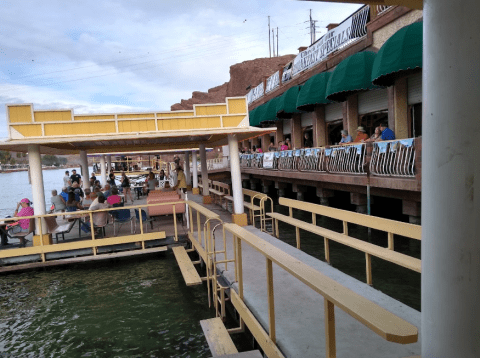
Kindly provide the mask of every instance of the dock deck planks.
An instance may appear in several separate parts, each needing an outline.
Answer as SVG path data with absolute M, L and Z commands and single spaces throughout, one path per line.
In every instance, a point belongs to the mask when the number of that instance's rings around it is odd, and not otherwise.
M 202 284 L 202 280 L 196 270 L 193 264 L 183 246 L 177 246 L 172 248 L 183 277 L 185 281 L 187 286 L 197 285 Z
M 223 356 L 228 354 L 232 354 L 239 353 L 233 342 L 230 336 L 221 319 L 218 317 L 216 318 L 208 319 L 199 321 L 203 330 L 208 344 L 213 357 Z

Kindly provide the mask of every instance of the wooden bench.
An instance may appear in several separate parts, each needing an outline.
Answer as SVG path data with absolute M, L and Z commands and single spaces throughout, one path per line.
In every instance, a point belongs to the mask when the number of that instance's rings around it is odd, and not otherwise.
M 199 176 L 198 179 L 198 185 L 200 194 L 203 195 L 203 184 L 201 176 Z M 209 191 L 212 187 L 212 180 L 208 179 L 208 183 Z
M 239 353 L 233 342 L 228 332 L 221 319 L 218 317 L 210 319 L 202 320 L 201 319 L 200 323 L 207 341 L 209 347 L 213 357 L 223 356 L 229 354 L 234 354 Z
M 243 188 L 242 191 L 243 196 L 248 196 L 250 200 L 248 201 L 244 201 L 244 205 L 249 211 L 250 220 L 252 225 L 255 226 L 255 218 L 259 216 L 262 221 L 262 212 L 264 208 L 263 206 L 264 202 L 268 197 L 266 194 Z M 233 207 L 233 196 L 227 195 L 224 197 L 226 201 L 232 202 Z M 258 206 L 255 204 L 255 200 L 259 200 Z M 261 212 L 258 215 L 254 215 L 257 211 Z
M 421 231 L 421 227 L 414 225 L 376 217 L 346 211 L 290 199 L 283 198 L 279 198 L 279 204 L 290 207 L 290 216 L 283 215 L 278 213 L 266 213 L 275 220 L 276 232 L 278 238 L 278 220 L 296 227 L 297 244 L 297 248 L 300 249 L 300 245 L 299 228 L 324 237 L 325 251 L 325 260 L 330 263 L 329 250 L 329 239 L 345 245 L 364 252 L 366 256 L 367 283 L 372 285 L 371 260 L 371 255 L 420 273 L 421 271 L 421 260 L 395 251 L 393 249 L 393 234 L 397 234 L 415 239 L 420 239 Z M 348 222 L 388 232 L 389 234 L 389 249 L 376 245 L 348 236 Z M 296 219 L 292 217 L 292 208 L 312 212 L 312 216 L 318 214 L 344 221 L 344 233 L 340 233 L 317 226 L 316 223 L 309 223 Z
M 187 286 L 190 286 L 202 284 L 202 280 L 196 270 L 185 249 L 183 246 L 177 246 L 172 248 L 174 254 L 182 274 Z
M 213 196 L 214 203 L 216 203 L 218 198 L 218 200 L 221 207 L 223 203 L 223 199 L 226 195 L 230 195 L 230 186 L 227 184 L 222 182 L 214 181 L 212 183 L 212 187 L 209 191 Z

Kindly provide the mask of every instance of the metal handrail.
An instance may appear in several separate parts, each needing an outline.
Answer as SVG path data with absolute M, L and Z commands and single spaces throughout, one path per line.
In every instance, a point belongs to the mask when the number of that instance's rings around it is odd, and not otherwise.
M 415 147 L 413 138 L 408 139 L 377 142 L 373 143 L 373 149 L 370 164 L 370 171 L 372 175 L 379 176 L 411 177 L 415 177 Z

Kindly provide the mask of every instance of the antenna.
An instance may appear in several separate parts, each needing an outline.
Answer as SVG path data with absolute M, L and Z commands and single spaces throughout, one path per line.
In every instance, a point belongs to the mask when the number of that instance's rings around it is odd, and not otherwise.
M 271 54 L 271 49 L 270 34 L 270 16 L 268 16 L 268 29 L 269 45 L 269 55 L 270 59 L 272 57 Z
M 272 53 L 273 51 L 273 57 L 275 57 L 275 36 L 274 32 L 275 33 L 274 29 L 272 29 L 272 37 L 273 49 Z
M 276 34 L 277 38 L 277 58 L 279 56 L 278 45 L 278 26 L 277 28 L 277 36 Z

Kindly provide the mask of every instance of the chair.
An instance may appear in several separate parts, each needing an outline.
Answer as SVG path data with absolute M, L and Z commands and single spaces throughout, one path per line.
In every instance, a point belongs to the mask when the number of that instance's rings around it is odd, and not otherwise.
M 94 229 L 101 229 L 104 238 L 106 235 L 105 228 L 108 223 L 108 218 L 109 214 L 106 212 L 96 212 L 98 213 L 93 213 Z
M 136 223 L 133 216 L 131 216 L 130 209 L 121 209 L 119 210 L 115 210 L 113 215 L 114 236 L 116 236 L 116 226 L 117 222 L 120 226 L 119 229 L 120 229 L 122 225 L 128 222 L 132 223 L 131 224 L 131 230 L 132 234 L 136 232 Z M 134 221 L 135 223 L 135 231 L 134 228 Z
M 24 247 L 26 243 L 25 244 L 26 239 L 24 238 L 35 231 L 35 220 L 34 218 L 30 218 L 29 227 L 29 231 L 27 232 L 22 232 L 14 234 L 11 235 L 12 238 L 16 238 L 20 240 L 20 246 L 23 247 Z
M 147 222 L 150 222 L 151 228 L 153 231 L 153 224 L 154 218 L 148 217 L 147 218 L 147 213 L 142 209 L 141 208 L 142 217 L 142 221 L 145 225 L 145 231 L 147 231 Z M 139 214 L 139 210 L 137 209 L 135 209 L 136 220 L 139 222 L 140 222 Z
M 64 242 L 65 240 L 64 234 L 69 233 L 73 227 L 75 223 L 75 221 L 68 222 L 64 224 L 60 225 L 59 226 L 56 220 L 56 217 L 50 216 L 52 217 L 46 217 L 44 218 L 46 223 L 48 233 L 55 234 L 55 237 L 58 244 L 58 235 L 62 234 L 62 238 Z

